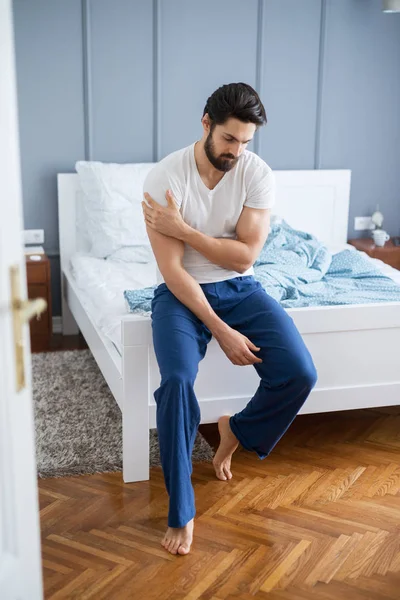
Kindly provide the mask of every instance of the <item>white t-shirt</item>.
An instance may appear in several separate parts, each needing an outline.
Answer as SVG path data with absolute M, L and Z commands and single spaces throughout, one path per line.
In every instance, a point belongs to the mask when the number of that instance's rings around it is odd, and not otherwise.
M 255 153 L 245 150 L 234 167 L 225 173 L 213 190 L 208 189 L 200 176 L 195 160 L 194 143 L 189 146 L 168 155 L 158 163 L 147 176 L 144 183 L 143 191 L 148 193 L 160 205 L 167 206 L 166 191 L 171 189 L 184 221 L 193 228 L 211 237 L 236 239 L 236 226 L 244 206 L 263 209 L 272 207 L 275 203 L 275 179 L 271 168 Z M 244 273 L 229 270 L 213 263 L 193 248 L 185 243 L 183 262 L 185 270 L 199 283 L 208 283 L 221 281 L 254 273 L 253 265 Z M 157 269 L 157 284 L 164 282 L 161 272 Z

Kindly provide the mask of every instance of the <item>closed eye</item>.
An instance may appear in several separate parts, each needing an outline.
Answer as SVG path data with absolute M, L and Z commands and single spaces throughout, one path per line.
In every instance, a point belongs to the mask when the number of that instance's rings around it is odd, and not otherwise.
M 225 140 L 229 142 L 235 141 L 234 138 L 229 138 L 225 137 Z M 244 142 L 244 144 L 246 145 L 250 142 L 248 141 Z

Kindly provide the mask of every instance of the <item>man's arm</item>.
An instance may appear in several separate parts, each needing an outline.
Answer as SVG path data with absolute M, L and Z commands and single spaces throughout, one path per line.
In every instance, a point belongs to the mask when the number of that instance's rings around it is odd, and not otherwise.
M 163 235 L 150 226 L 146 217 L 146 228 L 158 266 L 171 293 L 194 313 L 208 328 L 230 361 L 237 365 L 248 365 L 262 362 L 262 360 L 251 352 L 261 350 L 253 344 L 247 337 L 232 328 L 219 318 L 210 305 L 200 285 L 183 267 L 183 261 L 184 245 L 182 241 L 176 238 Z
M 260 209 L 244 207 L 236 227 L 237 240 L 222 238 L 214 238 L 200 232 L 188 226 L 184 228 L 180 239 L 195 249 L 213 263 L 227 269 L 243 273 L 254 264 L 268 236 L 270 225 L 270 208 Z
M 146 225 L 147 231 L 154 254 L 159 268 L 162 274 L 168 289 L 206 325 L 213 335 L 217 336 L 220 330 L 225 330 L 227 326 L 217 315 L 211 307 L 199 283 L 184 269 L 182 260 L 184 251 L 184 243 L 176 238 L 168 237 L 152 229 Z

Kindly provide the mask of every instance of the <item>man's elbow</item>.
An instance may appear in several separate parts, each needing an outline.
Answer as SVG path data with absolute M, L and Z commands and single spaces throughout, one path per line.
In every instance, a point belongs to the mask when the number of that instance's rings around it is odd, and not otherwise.
M 250 252 L 248 252 L 246 257 L 236 266 L 235 270 L 242 274 L 244 273 L 252 267 L 258 258 L 261 252 L 263 245 L 261 248 L 258 246 L 252 246 Z M 264 245 L 266 241 L 265 239 L 263 246 Z
M 255 255 L 254 250 L 247 255 L 245 260 L 244 260 L 240 266 L 241 268 L 241 273 L 245 273 L 248 270 L 253 266 L 256 259 Z
M 236 261 L 234 268 L 238 273 L 243 274 L 253 266 L 257 258 L 259 252 L 257 247 L 248 243 L 244 242 L 247 247 L 245 252 L 242 252 L 240 259 Z
M 241 274 L 245 273 L 245 272 L 253 266 L 254 261 L 249 262 L 249 261 L 245 263 L 240 263 L 240 264 L 236 266 L 235 270 Z

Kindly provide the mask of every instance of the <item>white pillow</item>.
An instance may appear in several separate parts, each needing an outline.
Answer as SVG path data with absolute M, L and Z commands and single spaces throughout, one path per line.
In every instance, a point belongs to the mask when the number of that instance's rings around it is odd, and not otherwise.
M 127 257 L 128 247 L 131 260 L 138 262 L 144 262 L 148 254 L 148 260 L 152 260 L 153 255 L 147 234 L 141 204 L 143 197 L 143 186 L 146 176 L 157 163 L 142 163 L 132 164 L 104 163 L 97 161 L 78 161 L 75 166 L 83 193 L 85 207 L 84 212 L 86 220 L 86 235 L 90 245 L 89 251 L 92 256 L 106 258 L 122 248 L 126 249 L 123 254 Z

